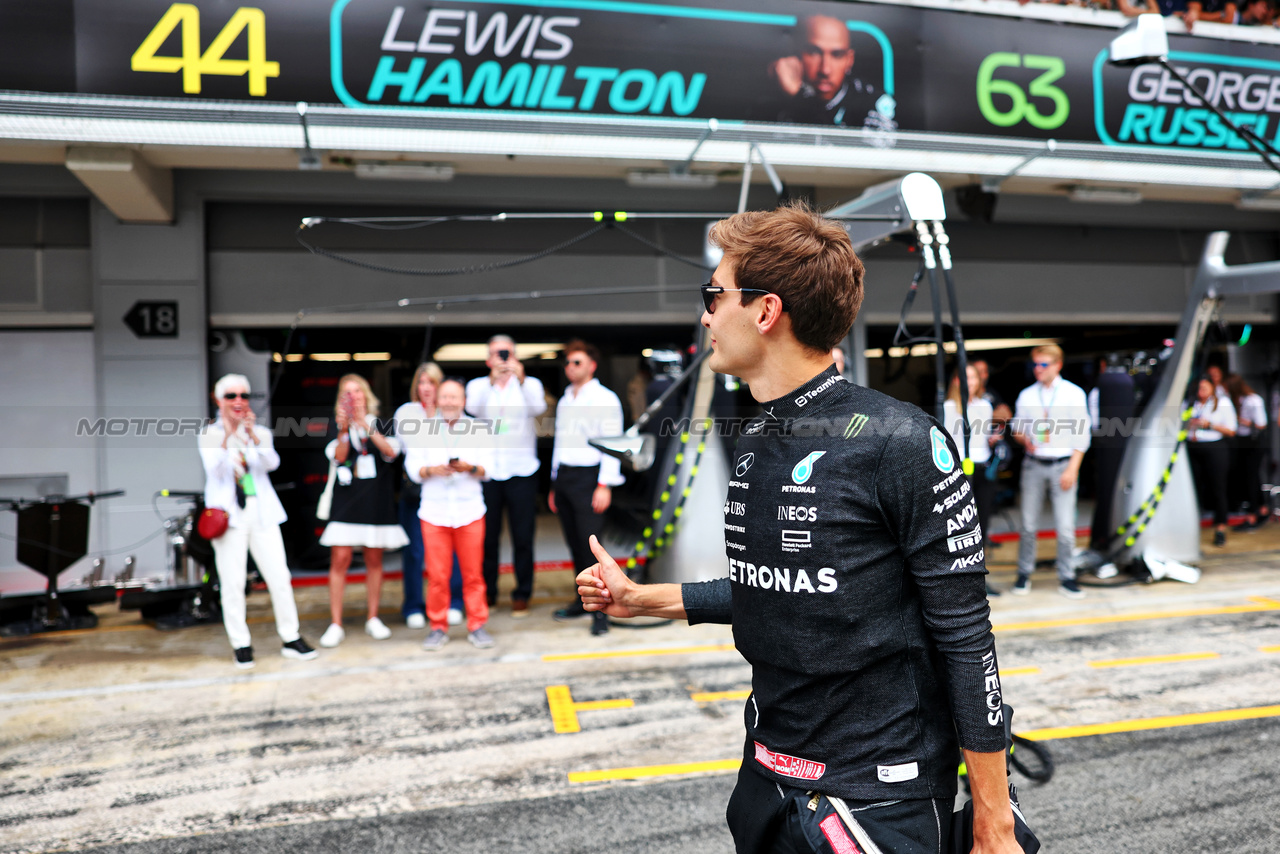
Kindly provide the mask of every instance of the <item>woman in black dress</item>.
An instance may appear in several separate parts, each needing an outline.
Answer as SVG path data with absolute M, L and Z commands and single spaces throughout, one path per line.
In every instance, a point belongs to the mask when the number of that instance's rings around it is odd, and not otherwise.
M 402 450 L 398 441 L 379 432 L 377 419 L 379 402 L 364 378 L 353 373 L 341 378 L 335 412 L 338 435 L 326 448 L 326 454 L 334 464 L 335 480 L 329 521 L 319 543 L 332 549 L 329 585 L 331 624 L 319 641 L 323 647 L 336 647 L 345 637 L 342 621 L 346 573 L 352 561 L 354 547 L 362 546 L 365 558 L 368 613 L 365 632 L 377 641 L 387 639 L 392 633 L 378 617 L 383 571 L 383 549 L 407 546 L 409 540 L 398 523 L 394 500 L 394 462 Z

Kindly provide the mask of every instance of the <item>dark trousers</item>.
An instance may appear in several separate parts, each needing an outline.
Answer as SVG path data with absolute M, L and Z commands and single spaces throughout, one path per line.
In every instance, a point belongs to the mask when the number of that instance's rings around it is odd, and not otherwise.
M 536 474 L 525 477 L 512 477 L 503 481 L 488 480 L 481 485 L 486 506 L 486 522 L 483 569 L 489 605 L 497 604 L 499 549 L 503 512 L 506 511 L 513 547 L 513 560 L 516 585 L 512 595 L 513 601 L 527 601 L 532 595 L 534 564 L 533 548 L 536 518 Z
M 399 508 L 399 521 L 409 540 L 409 544 L 401 551 L 403 593 L 402 616 L 406 618 L 412 613 L 425 614 L 424 583 L 424 549 L 421 530 L 421 522 L 418 516 L 420 504 L 420 493 L 418 489 L 403 488 Z
M 780 787 L 754 771 L 744 762 L 727 810 L 727 818 L 738 854 L 807 854 L 837 850 L 829 839 L 841 837 L 841 831 L 828 825 L 825 833 L 822 826 L 834 814 L 832 805 L 823 797 L 815 811 L 807 808 L 811 797 L 804 788 Z M 854 818 L 883 851 L 898 854 L 942 854 L 945 850 L 951 818 L 952 799 L 908 799 L 882 802 L 846 801 Z
M 1124 446 L 1112 440 L 1096 443 L 1093 449 L 1096 475 L 1096 502 L 1091 524 L 1090 548 L 1102 552 L 1106 550 L 1115 531 L 1115 526 L 1111 518 L 1113 506 L 1113 497 L 1124 453 Z
M 1232 469 L 1233 479 L 1239 484 L 1240 496 L 1249 513 L 1256 515 L 1267 506 L 1267 501 L 1261 490 L 1262 477 L 1260 473 L 1267 453 L 1260 436 L 1235 437 L 1232 441 Z
M 1189 442 L 1187 446 L 1194 479 L 1202 502 L 1208 507 L 1202 505 L 1203 509 L 1213 509 L 1213 525 L 1225 525 L 1228 518 L 1227 479 L 1230 462 L 1228 442 L 1224 440 L 1203 443 Z
M 592 497 L 598 481 L 599 466 L 579 467 L 560 465 L 553 485 L 556 501 L 556 508 L 566 542 L 570 550 L 576 574 L 597 562 L 590 548 L 589 539 L 592 535 L 599 536 L 603 526 L 604 515 L 594 512 L 591 505 Z

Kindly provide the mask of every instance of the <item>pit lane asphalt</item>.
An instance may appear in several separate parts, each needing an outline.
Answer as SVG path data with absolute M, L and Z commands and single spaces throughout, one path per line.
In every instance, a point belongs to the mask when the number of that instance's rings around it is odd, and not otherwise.
M 588 638 L 584 625 L 559 626 L 548 619 L 552 596 L 537 602 L 531 619 L 493 618 L 498 648 L 481 652 L 458 641 L 432 657 L 416 649 L 420 637 L 393 623 L 394 639 L 376 644 L 351 627 L 347 642 L 314 662 L 287 662 L 275 655 L 264 595 L 250 598 L 260 667 L 247 676 L 231 671 L 220 626 L 161 633 L 117 619 L 100 631 L 0 642 L 0 850 L 137 852 L 276 851 L 731 851 L 723 819 L 733 774 L 670 775 L 639 781 L 576 783 L 567 775 L 585 771 L 726 760 L 741 755 L 741 699 L 694 700 L 694 694 L 743 691 L 750 676 L 723 627 L 667 627 Z M 1095 590 L 1081 603 L 1058 598 L 1048 575 L 1038 575 L 1031 597 L 995 599 L 993 613 L 1008 699 L 1017 706 L 1017 732 L 1262 707 L 1280 701 L 1280 554 L 1264 550 L 1208 557 L 1203 582 Z M 1024 807 L 1049 852 L 1280 851 L 1280 811 L 1273 785 L 1280 717 L 1050 739 L 1058 774 L 1044 787 L 1021 783 Z M 555 734 L 545 689 L 567 684 L 576 703 L 631 699 L 632 707 L 581 710 L 581 732 Z M 315 637 L 324 624 L 322 595 L 299 591 L 305 631 Z M 996 582 L 1008 584 L 1008 571 L 997 563 Z
M 1260 720 L 1159 731 L 1105 735 L 1049 742 L 1059 769 L 1050 783 L 1039 787 L 1014 774 L 1024 809 L 1049 854 L 1116 852 L 1139 854 L 1180 851 L 1273 854 L 1280 845 L 1280 789 L 1276 785 L 1276 768 L 1280 766 L 1280 730 L 1272 720 Z M 457 854 L 488 854 L 492 852 L 669 852 L 673 854 L 707 854 L 734 850 L 722 816 L 735 778 L 731 774 L 645 784 L 625 784 L 545 798 L 460 806 L 374 818 L 258 828 L 253 830 L 94 848 L 94 854 L 199 854 L 222 851 L 281 852 L 343 851 L 376 854 L 447 851 Z

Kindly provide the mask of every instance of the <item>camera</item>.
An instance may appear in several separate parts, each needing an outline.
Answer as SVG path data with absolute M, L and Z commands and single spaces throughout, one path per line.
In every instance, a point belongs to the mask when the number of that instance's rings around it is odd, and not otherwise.
M 510 359 L 512 354 L 511 350 L 507 349 L 499 349 L 497 353 L 498 358 L 504 362 Z

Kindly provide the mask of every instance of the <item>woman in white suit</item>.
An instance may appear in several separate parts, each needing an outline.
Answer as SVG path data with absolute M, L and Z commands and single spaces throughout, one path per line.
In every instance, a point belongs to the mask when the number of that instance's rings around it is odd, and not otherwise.
M 254 666 L 251 636 L 246 621 L 245 589 L 247 554 L 251 552 L 270 593 L 278 633 L 283 643 L 282 654 L 285 658 L 312 659 L 318 654 L 299 635 L 299 623 L 280 527 L 287 517 L 267 474 L 281 464 L 268 429 L 255 424 L 255 415 L 249 405 L 250 387 L 247 377 L 231 373 L 217 380 L 213 393 L 220 417 L 205 430 L 200 439 L 200 452 L 206 476 L 205 507 L 223 510 L 229 515 L 226 533 L 212 540 L 219 575 L 224 626 L 234 651 L 235 666 L 244 670 Z

